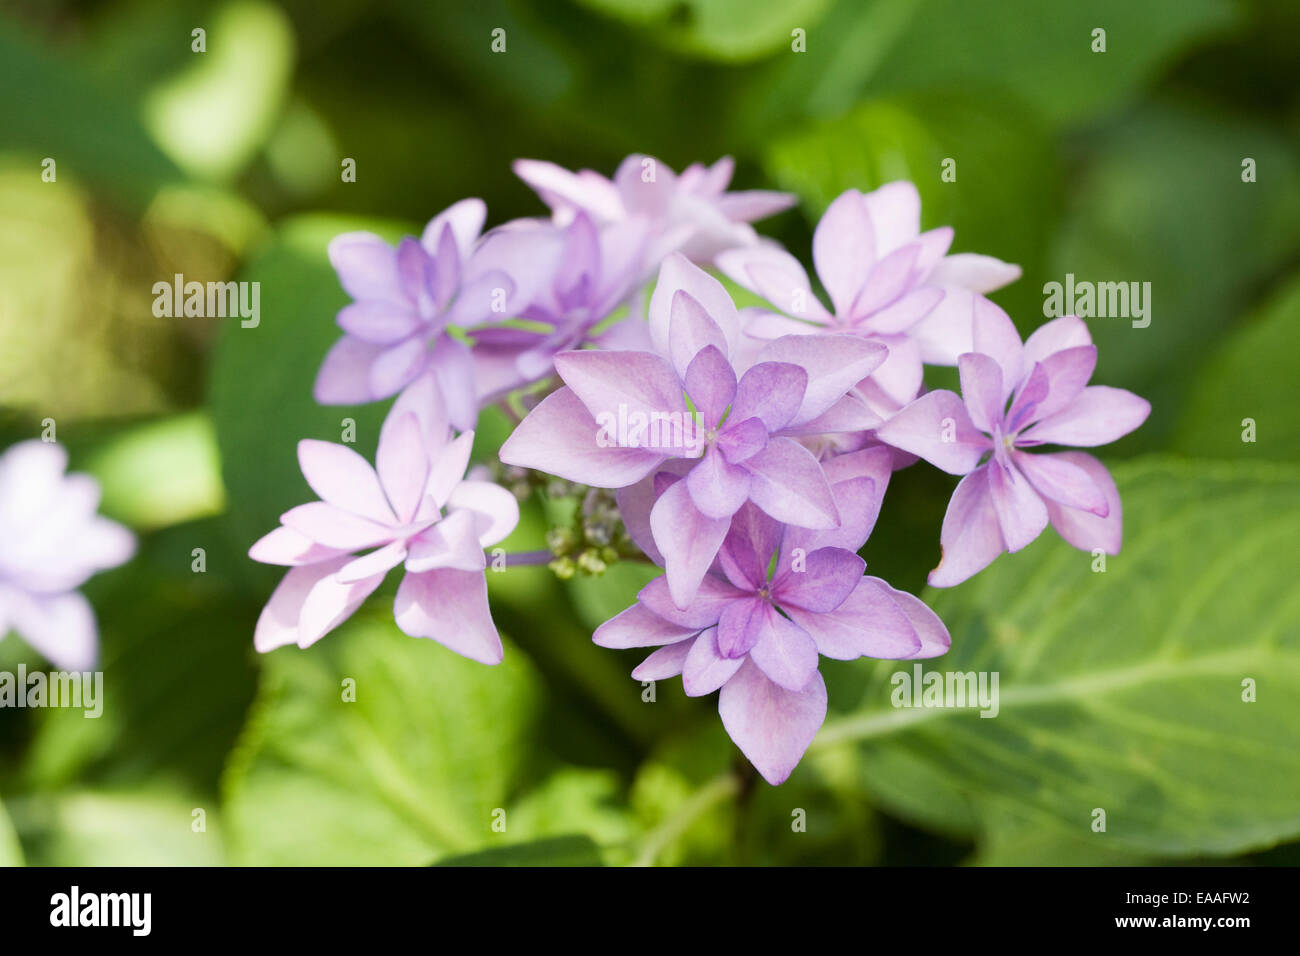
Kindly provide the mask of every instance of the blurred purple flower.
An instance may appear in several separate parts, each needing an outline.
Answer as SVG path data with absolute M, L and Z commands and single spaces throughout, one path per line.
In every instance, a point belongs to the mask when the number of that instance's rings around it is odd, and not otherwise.
M 814 231 L 813 258 L 816 271 L 832 302 L 829 310 L 817 299 L 801 263 L 781 247 L 768 243 L 722 253 L 716 263 L 729 278 L 763 297 L 780 311 L 746 310 L 745 334 L 760 340 L 825 328 L 862 334 L 889 347 L 889 359 L 859 388 L 878 413 L 888 414 L 917 396 L 922 384 L 922 363 L 951 365 L 970 348 L 969 320 L 973 297 L 1002 287 L 1020 276 L 1020 268 L 987 256 L 971 254 L 945 255 L 954 235 L 950 226 L 920 232 L 920 197 L 913 183 L 892 182 L 866 194 L 850 188 L 830 204 Z
M 396 394 L 427 371 L 432 371 L 438 386 L 436 397 L 457 430 L 474 428 L 479 408 L 471 348 L 452 333 L 500 314 L 514 293 L 514 280 L 503 271 L 479 267 L 471 258 L 487 212 L 482 200 L 467 199 L 453 205 L 430 221 L 420 241 L 407 236 L 395 248 L 370 232 L 353 232 L 338 236 L 329 245 L 329 257 L 345 290 L 356 300 L 339 311 L 337 322 L 345 333 L 326 356 L 315 382 L 314 396 L 321 404 L 351 404 L 380 400 Z
M 721 250 L 755 244 L 758 236 L 748 224 L 793 206 L 796 200 L 791 194 L 759 190 L 727 192 L 734 170 L 734 161 L 726 156 L 709 167 L 696 162 L 677 175 L 668 166 L 651 157 L 634 154 L 624 158 L 612 180 L 590 170 L 571 172 L 549 162 L 523 159 L 515 161 L 514 170 L 551 207 L 556 224 L 566 225 L 583 211 L 599 225 L 641 217 L 649 222 L 651 238 L 642 267 L 652 270 L 672 251 L 680 251 L 694 262 L 709 263 Z
M 832 529 L 841 521 L 820 463 L 794 436 L 856 430 L 879 423 L 859 402 L 845 398 L 846 391 L 883 361 L 885 348 L 852 335 L 788 336 L 770 342 L 742 374 L 729 359 L 737 333 L 737 310 L 720 283 L 676 253 L 665 261 L 650 306 L 650 337 L 654 351 L 583 350 L 560 353 L 555 366 L 565 385 L 535 407 L 500 449 L 503 463 L 534 468 L 594 487 L 619 488 L 636 483 L 672 460 L 683 460 L 685 480 L 666 489 L 653 506 L 649 522 L 674 599 L 683 607 L 690 601 L 726 535 L 731 516 L 748 500 L 779 521 L 807 528 Z
M 1123 389 L 1088 385 L 1098 356 L 1084 321 L 1074 316 L 1061 317 L 1040 327 L 1023 343 L 1007 314 L 987 300 L 978 299 L 973 312 L 973 351 L 958 358 L 962 397 L 945 390 L 932 391 L 914 401 L 876 430 L 877 438 L 923 458 L 949 473 L 964 475 L 949 504 L 941 530 L 942 560 L 928 578 L 932 586 L 954 586 L 988 565 L 1000 552 L 1016 552 L 1035 540 L 1049 522 L 1068 543 L 1080 549 L 1119 553 L 1122 535 L 1121 503 L 1111 476 L 1097 459 L 1080 451 L 1033 455 L 1024 450 L 1046 444 L 1087 447 L 1109 443 L 1138 428 L 1150 413 L 1149 402 Z
M 0 458 L 0 640 L 11 628 L 59 668 L 72 671 L 91 670 L 97 658 L 97 629 L 92 607 L 76 589 L 96 572 L 121 565 L 135 553 L 135 538 L 124 527 L 97 514 L 101 491 L 96 481 L 86 474 L 66 474 L 67 454 L 61 445 L 34 440 L 13 445 Z
M 875 518 L 848 533 L 819 534 L 786 527 L 747 503 L 736 513 L 715 565 L 685 608 L 673 601 L 665 576 L 653 580 L 639 593 L 637 603 L 597 628 L 593 641 L 608 648 L 660 647 L 632 672 L 637 680 L 660 680 L 681 674 L 687 696 L 700 696 L 721 689 L 718 708 L 727 732 L 768 782 L 779 785 L 792 772 L 823 722 L 827 704 L 826 688 L 818 669 L 818 654 L 843 661 L 864 656 L 889 659 L 925 658 L 945 654 L 951 642 L 947 631 L 937 616 L 920 600 L 864 573 L 866 563 L 854 552 L 864 541 Z
M 406 566 L 393 608 L 398 626 L 411 637 L 429 637 L 473 660 L 494 665 L 502 660 L 503 648 L 488 608 L 484 548 L 505 538 L 519 521 L 515 496 L 493 483 L 464 477 L 474 436 L 469 431 L 453 439 L 435 396 L 436 380 L 427 373 L 404 391 L 383 423 L 375 468 L 346 446 L 312 440 L 299 442 L 299 458 L 304 476 L 322 500 L 295 507 L 281 516 L 282 525 L 259 540 L 248 552 L 255 561 L 291 566 L 258 620 L 254 644 L 261 653 L 291 643 L 307 648 L 348 618 L 398 564 Z M 374 548 L 358 558 L 354 552 Z

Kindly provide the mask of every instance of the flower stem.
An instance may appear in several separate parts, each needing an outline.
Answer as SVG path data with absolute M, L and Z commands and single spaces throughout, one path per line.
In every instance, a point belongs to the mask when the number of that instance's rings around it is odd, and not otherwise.
M 699 790 L 686 801 L 676 813 L 665 820 L 648 836 L 632 866 L 651 866 L 663 851 L 690 828 L 693 823 L 715 806 L 736 795 L 740 790 L 740 781 L 734 773 L 728 772 L 717 777 Z
M 555 556 L 549 549 L 510 553 L 504 555 L 507 567 L 533 565 L 544 565 L 554 560 Z

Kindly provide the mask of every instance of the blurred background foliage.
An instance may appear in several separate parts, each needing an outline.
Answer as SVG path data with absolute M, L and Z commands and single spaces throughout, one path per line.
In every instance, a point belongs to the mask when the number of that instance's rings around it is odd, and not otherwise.
M 107 703 L 100 721 L 69 711 L 0 710 L 0 862 L 75 863 L 1040 863 L 1300 862 L 1300 592 L 1297 583 L 1300 319 L 1300 8 L 1287 0 L 1098 0 L 1082 5 L 1019 0 L 377 0 L 8 2 L 0 19 L 0 445 L 34 436 L 51 417 L 76 466 L 101 479 L 105 510 L 141 534 L 138 558 L 87 585 L 100 620 Z M 372 454 L 384 408 L 318 408 L 309 392 L 344 297 L 323 254 L 331 235 L 359 227 L 398 237 L 464 195 L 486 198 L 492 224 L 543 210 L 509 168 L 517 156 L 610 172 L 632 150 L 674 165 L 735 155 L 738 187 L 792 189 L 802 205 L 760 226 L 806 261 L 813 223 L 839 191 L 912 178 L 924 197 L 924 226 L 954 225 L 955 247 L 1021 263 L 1024 279 L 995 296 L 1026 332 L 1043 321 L 1043 283 L 1065 279 L 1151 282 L 1152 325 L 1091 319 L 1101 356 L 1096 380 L 1142 392 L 1155 406 L 1147 426 L 1107 452 L 1125 497 L 1127 550 L 1101 575 L 1051 534 L 957 590 L 924 593 L 953 629 L 953 653 L 935 668 L 999 670 L 1002 714 L 890 708 L 892 664 L 824 662 L 833 710 L 812 752 L 784 787 L 757 784 L 722 731 L 713 700 L 686 700 L 670 681 L 645 702 L 629 656 L 591 646 L 591 627 L 628 603 L 647 574 L 633 565 L 562 585 L 543 569 L 519 569 L 491 580 L 507 663 L 489 670 L 395 631 L 381 591 L 351 623 L 308 652 L 251 653 L 251 629 L 278 573 L 246 560 L 246 547 L 308 493 L 293 456 L 298 438 L 339 439 L 343 418 L 355 418 L 359 450 Z M 921 593 L 953 479 L 916 467 L 897 474 L 866 556 L 874 573 Z M 151 286 L 172 276 L 260 281 L 262 323 L 153 316 Z M 546 518 L 530 504 L 513 544 L 540 547 Z M 42 662 L 17 639 L 0 642 L 0 670 Z M 490 461 L 507 425 L 486 417 L 475 456 Z M 1257 703 L 1239 702 L 1245 677 L 1258 681 Z M 1094 808 L 1107 809 L 1108 832 L 1091 832 Z M 356 680 L 357 702 L 341 702 L 342 679 Z M 356 182 L 340 181 L 343 158 L 356 160 Z M 191 30 L 206 30 L 206 53 L 192 52 Z M 57 182 L 41 181 L 43 159 L 57 161 Z M 1244 418 L 1256 420 L 1257 442 L 1241 441 Z M 944 159 L 956 159 L 956 182 L 940 181 Z

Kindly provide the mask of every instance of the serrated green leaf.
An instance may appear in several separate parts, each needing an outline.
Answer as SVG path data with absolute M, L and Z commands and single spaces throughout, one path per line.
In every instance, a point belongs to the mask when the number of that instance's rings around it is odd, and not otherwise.
M 884 663 L 875 669 L 858 712 L 828 721 L 813 746 L 823 751 L 855 746 L 863 781 L 889 808 L 923 821 L 932 816 L 935 800 L 924 787 L 884 779 L 901 761 L 914 760 L 967 799 L 977 819 L 984 799 L 995 797 L 1023 816 L 1045 815 L 1067 830 L 1088 836 L 1097 809 L 1106 811 L 1105 845 L 1116 851 L 1176 857 L 1227 854 L 1270 846 L 1300 834 L 1300 636 L 1300 555 L 1293 543 L 1300 530 L 1300 472 L 1280 466 L 1148 460 L 1115 470 L 1124 504 L 1125 547 L 1097 574 L 1092 555 L 1070 548 L 1049 532 L 1020 554 L 1004 557 L 961 587 L 926 595 L 954 636 L 949 655 L 923 665 L 924 672 L 984 672 L 999 675 L 998 716 L 988 720 L 973 709 L 891 707 L 892 673 L 913 673 L 914 664 Z M 1246 702 L 1246 686 L 1254 687 L 1258 700 Z M 941 815 L 955 825 L 960 813 Z

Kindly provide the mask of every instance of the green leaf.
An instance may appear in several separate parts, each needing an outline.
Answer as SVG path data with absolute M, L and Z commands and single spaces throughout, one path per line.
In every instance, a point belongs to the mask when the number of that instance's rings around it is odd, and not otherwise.
M 589 837 L 578 835 L 550 838 L 477 852 L 443 859 L 433 865 L 439 866 L 602 866 L 602 860 L 599 848 Z
M 291 647 L 272 652 L 265 661 L 261 689 L 248 727 L 232 758 L 223 787 L 232 856 L 239 863 L 283 865 L 423 865 L 450 853 L 471 852 L 491 843 L 495 810 L 505 809 L 530 757 L 529 736 L 539 702 L 537 680 L 525 656 L 508 646 L 503 664 L 491 667 L 462 658 L 432 641 L 408 637 L 395 628 L 387 601 L 375 598 L 348 623 L 306 651 Z M 343 699 L 354 687 L 355 701 Z
M 1022 553 L 1005 557 L 961 587 L 927 595 L 954 635 L 948 656 L 925 664 L 884 662 L 871 673 L 858 711 L 829 720 L 813 746 L 828 759 L 845 760 L 842 748 L 853 747 L 864 784 L 889 808 L 915 820 L 947 823 L 953 830 L 985 813 L 985 801 L 996 796 L 1014 816 L 1044 817 L 1110 851 L 1176 857 L 1228 854 L 1270 846 L 1300 834 L 1300 707 L 1300 592 L 1294 585 L 1300 565 L 1294 541 L 1300 530 L 1300 471 L 1266 464 L 1191 463 L 1158 459 L 1139 462 L 1115 470 L 1124 504 L 1125 548 L 1097 574 L 1092 555 L 1070 548 L 1049 531 Z M 998 716 L 984 719 L 975 709 L 891 707 L 893 673 L 912 674 L 918 665 L 926 672 L 998 674 Z M 1105 833 L 1090 832 L 1097 809 L 1107 812 Z M 890 775 L 910 763 L 911 771 L 901 783 Z M 967 800 L 966 811 L 951 805 L 959 794 Z M 1258 700 L 1244 700 L 1249 681 Z M 942 784 L 933 795 L 926 782 Z
M 1300 354 L 1300 275 L 1285 285 L 1218 348 L 1206 357 L 1182 409 L 1172 448 L 1193 455 L 1239 459 L 1296 460 L 1300 455 L 1300 409 L 1297 405 L 1294 384 L 1296 356 Z M 1243 441 L 1248 418 L 1255 422 L 1254 442 Z
M 748 61 L 783 50 L 791 53 L 794 28 L 807 29 L 817 23 L 831 5 L 830 0 L 583 0 L 589 7 L 651 30 L 665 46 L 702 57 L 728 62 Z
M 1070 193 L 1072 206 L 1052 256 L 1048 276 L 1027 275 L 1023 282 L 1038 292 L 1047 280 L 1063 283 L 1071 273 L 1077 282 L 1149 282 L 1148 327 L 1134 327 L 1132 317 L 1102 317 L 1086 319 L 1100 353 L 1094 382 L 1137 390 L 1153 404 L 1152 414 L 1143 427 L 1112 450 L 1112 454 L 1162 447 L 1175 427 L 1185 394 L 1212 341 L 1246 310 L 1260 283 L 1270 278 L 1300 250 L 1300 237 L 1293 225 L 1300 217 L 1300 177 L 1291 148 L 1274 130 L 1242 118 L 1208 113 L 1183 106 L 1159 105 L 1144 108 L 1095 139 L 1095 157 Z M 1256 160 L 1258 182 L 1242 182 L 1244 156 Z
M 1056 125 L 1080 123 L 1132 98 L 1158 75 L 1165 63 L 1197 41 L 1224 29 L 1235 19 L 1231 4 L 1224 0 L 1156 0 L 1138 4 L 1123 0 L 1093 0 L 1088 4 L 1044 3 L 1039 0 L 1004 0 L 995 7 L 966 0 L 926 0 L 870 77 L 873 93 L 918 88 L 958 89 L 995 84 L 1002 102 L 1011 97 L 1033 106 L 1045 119 Z M 1106 53 L 1093 52 L 1093 29 L 1105 28 Z

